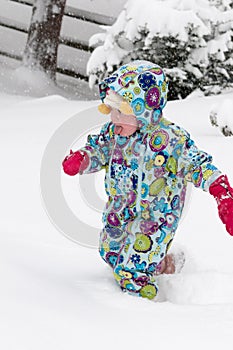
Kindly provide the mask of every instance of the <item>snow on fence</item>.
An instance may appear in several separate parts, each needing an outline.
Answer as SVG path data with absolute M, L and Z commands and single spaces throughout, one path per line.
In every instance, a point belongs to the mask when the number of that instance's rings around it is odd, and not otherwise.
M 94 34 L 103 31 L 100 25 L 111 25 L 115 20 L 115 18 L 81 9 L 78 9 L 70 6 L 66 6 L 60 35 L 60 42 L 58 52 L 58 59 L 57 72 L 81 79 L 87 80 L 86 69 L 87 62 L 93 49 L 89 47 L 89 38 Z M 6 56 L 18 60 L 22 60 L 23 52 L 26 44 L 28 31 L 30 24 L 32 10 L 33 0 L 10 0 L 6 1 L 0 0 L 1 13 L 0 14 L 0 55 Z

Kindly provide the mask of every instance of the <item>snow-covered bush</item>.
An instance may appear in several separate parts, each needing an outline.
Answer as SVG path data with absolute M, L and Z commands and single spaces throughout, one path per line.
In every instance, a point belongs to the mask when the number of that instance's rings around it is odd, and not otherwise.
M 229 99 L 224 99 L 221 103 L 215 104 L 212 108 L 210 114 L 210 121 L 212 125 L 213 126 L 218 127 L 224 136 L 233 136 L 233 101 Z
M 128 0 L 119 16 L 114 24 L 106 29 L 105 34 L 95 34 L 90 41 L 91 46 L 101 45 L 96 47 L 91 56 L 87 66 L 87 72 L 90 77 L 90 85 L 94 84 L 98 79 L 111 72 L 122 64 L 134 59 L 143 59 L 152 61 L 162 66 L 165 70 L 170 81 L 170 99 L 183 98 L 195 89 L 200 88 L 207 93 L 215 93 L 224 87 L 233 86 L 233 0 Z

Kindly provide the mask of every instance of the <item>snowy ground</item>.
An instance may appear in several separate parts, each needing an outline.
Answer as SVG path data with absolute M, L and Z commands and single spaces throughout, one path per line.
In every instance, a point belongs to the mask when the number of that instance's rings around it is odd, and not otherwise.
M 88 100 L 96 98 L 97 94 L 97 89 L 91 90 L 88 83 L 82 80 L 74 78 L 61 74 L 57 74 L 57 86 L 51 86 L 52 82 L 38 75 L 34 76 L 28 71 L 21 67 L 21 62 L 14 59 L 7 58 L 0 55 L 0 91 L 8 94 L 12 94 L 21 96 L 24 95 L 25 97 L 29 95 L 33 97 L 42 97 L 47 95 L 56 94 L 60 95 L 68 99 Z
M 63 237 L 50 222 L 45 212 L 41 201 L 39 183 L 40 165 L 44 150 L 50 138 L 59 125 L 79 111 L 90 106 L 87 102 L 69 101 L 63 97 L 56 95 L 41 98 L 24 97 L 0 93 L 1 113 L 1 178 L 0 265 L 1 286 L 0 291 L 0 348 L 4 350 L 53 350 L 94 349 L 106 348 L 115 349 L 196 349 L 233 349 L 233 239 L 225 231 L 217 216 L 217 210 L 213 198 L 200 190 L 193 190 L 189 208 L 177 234 L 176 244 L 184 246 L 187 256 L 187 262 L 182 274 L 161 281 L 168 301 L 157 303 L 123 294 L 115 283 L 108 267 L 103 263 L 96 250 L 82 247 Z M 215 163 L 227 175 L 233 185 L 233 165 L 232 160 L 233 138 L 225 138 L 209 123 L 208 114 L 212 104 L 223 99 L 226 95 L 205 98 L 195 97 L 179 102 L 170 102 L 164 111 L 167 117 L 188 129 L 200 147 L 214 155 Z M 232 93 L 226 97 L 233 99 Z

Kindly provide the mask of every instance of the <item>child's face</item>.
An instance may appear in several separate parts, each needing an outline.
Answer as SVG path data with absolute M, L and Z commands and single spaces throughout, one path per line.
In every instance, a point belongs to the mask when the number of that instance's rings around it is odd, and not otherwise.
M 112 108 L 111 111 L 111 120 L 115 126 L 114 132 L 122 136 L 129 136 L 133 134 L 138 128 L 138 125 L 137 120 L 135 115 L 128 115 L 124 114 L 117 109 L 116 108 Z

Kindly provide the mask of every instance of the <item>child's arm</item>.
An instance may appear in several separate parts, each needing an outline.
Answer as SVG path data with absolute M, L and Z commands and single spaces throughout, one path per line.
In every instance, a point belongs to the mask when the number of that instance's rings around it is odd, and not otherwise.
M 226 175 L 222 175 L 222 174 L 212 163 L 212 157 L 205 152 L 198 149 L 190 138 L 191 137 L 187 137 L 184 147 L 181 163 L 181 165 L 183 160 L 185 175 L 186 179 L 194 183 L 195 186 L 201 188 L 205 191 L 209 191 L 210 194 L 214 196 L 217 202 L 219 216 L 222 221 L 226 226 L 228 233 L 233 236 L 233 189 L 231 188 Z
M 199 187 L 203 190 L 208 192 L 210 186 L 218 177 L 222 175 L 221 171 L 211 163 L 213 159 L 212 156 L 201 150 L 197 148 L 193 140 L 190 138 L 188 133 L 187 133 L 182 154 L 179 160 L 179 167 L 184 173 L 186 180 L 193 183 L 195 187 Z
M 75 152 L 71 150 L 69 155 L 65 157 L 62 163 L 64 172 L 71 176 L 78 174 L 86 174 L 95 172 L 100 170 L 105 167 L 109 160 L 111 147 L 112 129 L 112 123 L 106 123 L 102 128 L 99 134 L 95 135 L 88 135 L 87 141 L 86 145 L 79 150 Z

